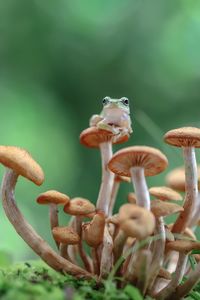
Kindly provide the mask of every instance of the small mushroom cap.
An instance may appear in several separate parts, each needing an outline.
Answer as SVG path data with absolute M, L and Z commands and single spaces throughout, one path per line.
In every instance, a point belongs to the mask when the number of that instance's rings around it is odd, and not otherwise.
M 112 158 L 108 164 L 109 169 L 116 174 L 123 176 L 131 177 L 130 169 L 133 167 L 140 167 L 144 168 L 145 176 L 152 176 L 158 174 L 163 171 L 168 166 L 168 161 L 165 155 L 159 150 L 151 147 L 143 146 L 131 146 L 133 147 L 128 147 L 118 151 L 114 154 Z
M 130 177 L 116 175 L 115 176 L 114 180 L 117 182 L 126 182 L 130 183 L 131 182 Z
M 125 234 L 128 236 L 134 237 L 140 239 L 144 239 L 153 233 L 155 226 L 155 218 L 153 214 L 149 211 L 144 208 L 137 206 L 133 204 L 125 204 L 120 208 L 119 213 L 120 228 L 125 232 Z
M 107 218 L 106 221 L 108 223 L 110 223 L 118 226 L 119 224 L 119 214 L 115 214 L 112 216 Z
M 177 168 L 176 168 L 172 170 L 172 171 L 167 174 L 166 179 L 166 184 L 170 187 L 178 191 L 183 192 L 185 191 L 185 171 L 184 166 L 182 166 Z M 199 164 L 197 168 L 198 176 L 198 188 L 200 191 L 200 168 Z
M 98 246 L 102 243 L 104 234 L 105 222 L 105 214 L 101 211 L 99 211 L 94 217 L 92 221 L 88 223 L 82 225 L 82 230 L 83 238 L 89 246 L 93 247 L 97 247 Z
M 129 136 L 128 135 L 120 136 L 117 135 L 112 133 L 112 132 L 94 127 L 89 127 L 81 132 L 80 137 L 80 143 L 85 146 L 91 148 L 98 148 L 101 143 L 110 142 L 114 143 L 112 144 L 117 144 L 125 142 L 129 139 Z
M 10 146 L 0 146 L 0 163 L 1 163 L 6 167 L 11 169 L 14 171 L 18 174 L 28 179 L 33 182 L 37 185 L 41 185 L 43 183 L 44 179 L 44 174 L 42 169 L 26 150 L 23 149 L 18 147 Z
M 128 202 L 132 204 L 136 204 L 137 201 L 136 194 L 132 192 L 131 191 L 128 195 Z
M 194 147 L 199 148 L 200 146 L 200 129 L 195 127 L 181 127 L 183 128 L 174 129 L 167 132 L 164 136 L 164 141 L 169 144 L 178 147 Z
M 62 227 L 54 227 L 52 231 L 53 236 L 56 242 L 71 245 L 78 244 L 80 240 L 80 238 L 78 234 L 73 230 L 73 228 L 64 226 Z
M 149 189 L 149 193 L 157 198 L 161 200 L 175 200 L 179 201 L 183 199 L 182 198 L 181 194 L 170 188 L 165 186 L 161 186 L 159 187 L 152 187 Z
M 65 212 L 71 215 L 78 216 L 84 216 L 92 213 L 95 212 L 95 208 L 94 204 L 93 204 L 88 200 L 84 198 L 78 197 L 71 199 L 64 207 L 64 212 Z
M 153 214 L 157 217 L 162 217 L 170 215 L 175 213 L 180 212 L 184 210 L 182 206 L 173 203 L 165 202 L 164 202 L 160 200 L 156 199 L 152 201 L 151 202 L 151 210 Z
M 187 253 L 193 250 L 200 250 L 200 242 L 188 240 L 174 240 L 176 241 L 168 242 L 166 245 L 167 249 L 176 251 L 180 252 L 184 252 Z
M 55 190 L 50 190 L 40 194 L 37 198 L 38 205 L 39 204 L 51 204 L 49 203 L 58 204 L 63 204 L 63 205 L 67 204 L 70 200 L 70 198 L 66 195 Z

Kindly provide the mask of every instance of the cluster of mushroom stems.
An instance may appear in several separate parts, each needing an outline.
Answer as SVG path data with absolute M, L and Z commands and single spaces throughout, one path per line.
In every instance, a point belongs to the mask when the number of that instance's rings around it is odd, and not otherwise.
M 200 279 L 200 255 L 192 253 L 200 249 L 200 242 L 196 239 L 195 231 L 198 225 L 200 209 L 200 197 L 198 191 L 198 170 L 195 155 L 195 148 L 200 148 L 200 129 L 192 127 L 184 127 L 168 131 L 164 137 L 164 141 L 170 145 L 182 148 L 184 162 L 184 166 L 173 171 L 167 175 L 166 186 L 148 188 L 145 177 L 154 176 L 164 171 L 168 165 L 167 157 L 158 149 L 146 146 L 131 146 L 122 149 L 113 154 L 113 144 L 124 143 L 129 139 L 129 135 L 115 134 L 107 130 L 99 129 L 95 126 L 85 129 L 80 135 L 80 143 L 86 147 L 99 149 L 102 162 L 102 179 L 96 205 L 87 199 L 78 196 L 72 199 L 67 195 L 54 190 L 47 191 L 39 195 L 36 200 L 39 205 L 49 205 L 49 217 L 52 236 L 55 242 L 54 250 L 32 227 L 26 220 L 17 205 L 14 194 L 16 183 L 20 175 L 28 179 L 37 185 L 41 185 L 44 180 L 44 174 L 41 168 L 33 159 L 28 152 L 21 148 L 10 146 L 0 146 L 0 162 L 7 168 L 2 183 L 2 197 L 3 207 L 8 218 L 18 233 L 37 255 L 56 271 L 73 275 L 79 278 L 94 279 L 99 283 L 112 273 L 114 278 L 121 278 L 117 285 L 122 286 L 130 283 L 138 288 L 143 296 L 148 295 L 158 300 L 167 299 L 181 299 L 185 297 Z M 124 202 L 117 213 L 113 214 L 121 182 L 132 183 L 134 192 L 120 200 Z M 65 214 L 71 216 L 68 224 L 63 226 L 59 224 L 58 212 L 62 206 Z M 178 214 L 174 224 L 165 223 L 165 217 L 173 214 Z M 197 265 L 193 269 L 189 262 L 190 255 Z M 185 275 L 184 283 L 181 282 Z

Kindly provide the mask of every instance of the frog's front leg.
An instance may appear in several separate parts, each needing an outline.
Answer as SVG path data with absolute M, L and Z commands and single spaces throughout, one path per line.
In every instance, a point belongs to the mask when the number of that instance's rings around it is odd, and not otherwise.
M 103 120 L 98 123 L 97 126 L 100 130 L 101 129 L 109 131 L 113 133 L 114 134 L 119 134 L 120 130 L 119 127 L 117 127 L 110 125 L 103 119 Z
M 89 125 L 90 127 L 97 126 L 98 123 L 103 120 L 103 119 L 104 118 L 99 115 L 95 114 L 94 116 L 93 114 L 89 121 Z

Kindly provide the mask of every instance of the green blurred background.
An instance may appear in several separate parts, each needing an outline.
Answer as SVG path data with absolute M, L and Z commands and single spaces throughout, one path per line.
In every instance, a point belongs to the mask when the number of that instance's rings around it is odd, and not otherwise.
M 49 189 L 56 189 L 71 196 L 83 196 L 95 202 L 97 197 L 101 174 L 98 150 L 85 148 L 79 144 L 79 133 L 87 127 L 90 115 L 101 112 L 101 99 L 106 95 L 117 98 L 125 96 L 130 99 L 134 133 L 126 145 L 145 144 L 157 147 L 166 153 L 170 162 L 169 169 L 183 164 L 180 151 L 162 143 L 162 136 L 167 130 L 186 125 L 200 126 L 199 109 L 200 93 L 200 0 L 85 0 L 61 0 L 57 1 L 23 0 L 0 1 L 0 130 L 1 144 L 21 146 L 28 149 L 44 170 L 46 177 L 45 182 L 40 188 L 20 177 L 16 192 L 19 205 L 27 218 L 40 234 L 52 243 L 49 227 L 48 208 L 37 205 L 35 199 L 38 194 Z M 1 209 L 1 239 L 0 248 L 10 252 L 15 260 L 31 258 L 35 255 L 13 230 Z M 130 185 L 124 184 L 121 188 L 117 206 L 126 201 L 126 194 L 133 189 Z M 167 172 L 148 180 L 149 186 L 161 184 Z M 67 217 L 60 213 L 61 223 L 65 225 Z M 0 176 L 4 175 L 2 166 Z M 124 146 L 120 145 L 115 150 Z

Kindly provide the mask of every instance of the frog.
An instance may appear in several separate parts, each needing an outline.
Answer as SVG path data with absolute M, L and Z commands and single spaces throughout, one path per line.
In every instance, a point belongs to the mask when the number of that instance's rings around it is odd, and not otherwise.
M 90 127 L 95 126 L 99 129 L 101 129 L 109 131 L 113 133 L 114 134 L 126 135 L 127 133 L 129 136 L 132 132 L 131 121 L 130 114 L 129 99 L 125 97 L 123 97 L 119 99 L 114 99 L 108 96 L 107 96 L 103 98 L 102 102 L 103 108 L 100 114 L 98 116 L 97 114 L 93 115 L 90 119 Z

